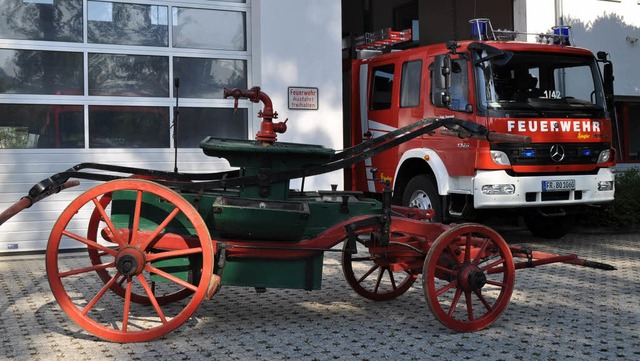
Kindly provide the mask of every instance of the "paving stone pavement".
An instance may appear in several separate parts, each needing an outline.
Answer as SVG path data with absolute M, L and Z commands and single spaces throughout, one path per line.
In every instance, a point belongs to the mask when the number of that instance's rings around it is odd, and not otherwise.
M 609 263 L 617 267 L 617 271 L 605 271 L 564 264 L 555 264 L 517 271 L 515 287 L 509 306 L 497 322 L 488 329 L 473 333 L 456 333 L 441 325 L 431 314 L 425 302 L 419 281 L 399 299 L 387 302 L 373 302 L 360 297 L 345 284 L 338 255 L 328 253 L 325 258 L 322 291 L 307 291 L 271 289 L 260 295 L 250 288 L 223 287 L 213 300 L 204 302 L 187 323 L 164 337 L 147 343 L 123 344 L 101 341 L 76 326 L 59 307 L 50 291 L 46 276 L 43 255 L 0 257 L 0 358 L 6 360 L 352 360 L 639 360 L 640 353 L 640 235 L 636 233 L 615 234 L 605 233 L 593 234 L 575 233 L 554 241 L 535 239 L 521 231 L 508 229 L 502 232 L 510 243 L 523 243 L 535 249 L 558 253 L 576 253 L 583 258 Z M 71 263 L 77 255 L 68 255 Z

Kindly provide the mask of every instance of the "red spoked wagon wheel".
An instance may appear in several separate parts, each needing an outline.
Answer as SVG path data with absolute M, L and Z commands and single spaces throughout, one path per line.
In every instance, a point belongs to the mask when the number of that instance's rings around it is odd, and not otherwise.
M 477 331 L 490 326 L 507 307 L 513 290 L 515 275 L 515 265 L 508 245 L 498 233 L 490 228 L 479 224 L 461 224 L 442 233 L 430 247 L 423 268 L 423 275 L 425 298 L 429 307 L 437 319 L 446 326 L 457 331 L 464 332 Z
M 106 223 L 101 214 L 101 210 L 107 209 L 113 198 L 112 192 L 104 194 L 98 201 L 101 207 L 96 207 L 91 215 L 87 231 L 87 239 L 96 243 L 100 240 L 110 241 L 99 235 L 100 230 L 106 227 Z M 194 292 L 188 288 L 180 289 L 165 289 L 171 293 L 162 294 L 155 292 L 155 298 L 159 305 L 163 305 L 184 299 Z M 87 249 L 92 265 L 96 266 L 113 261 L 113 255 L 105 252 L 96 247 L 87 247 Z M 105 284 L 111 280 L 117 271 L 115 268 L 112 269 L 98 268 L 95 271 Z M 131 301 L 137 303 L 146 305 L 151 304 L 150 298 L 143 292 L 140 294 L 132 290 L 131 297 Z M 126 293 L 126 289 L 122 285 L 125 278 L 121 275 L 120 282 L 113 283 L 111 290 L 121 297 L 125 297 Z M 155 281 L 150 283 L 152 289 L 156 290 Z
M 46 252 L 46 268 L 51 289 L 62 309 L 82 328 L 103 339 L 119 342 L 140 342 L 163 336 L 186 322 L 195 311 L 205 296 L 212 280 L 214 251 L 207 227 L 195 208 L 177 193 L 159 184 L 140 179 L 127 179 L 108 182 L 97 186 L 80 195 L 64 210 L 52 230 Z M 111 243 L 107 246 L 81 234 L 89 228 L 91 234 L 95 225 L 86 226 L 86 222 L 93 223 L 96 219 L 91 216 L 97 210 L 101 221 L 106 227 L 99 232 Z M 191 293 L 181 300 L 170 304 L 161 304 L 165 295 L 180 294 L 186 290 Z M 90 257 L 67 254 L 62 251 L 87 246 Z M 149 305 L 137 304 L 133 298 L 148 300 Z M 110 200 L 117 194 L 122 198 L 117 205 Z
M 364 298 L 376 301 L 384 301 L 396 298 L 408 291 L 415 281 L 420 273 L 421 265 L 410 264 L 410 259 L 417 259 L 421 261 L 423 256 L 417 248 L 411 245 L 411 236 L 404 234 L 392 233 L 388 248 L 375 246 L 367 230 L 357 234 L 356 248 L 357 252 L 353 254 L 348 252 L 348 242 L 344 243 L 342 262 L 343 273 L 347 282 L 354 291 Z

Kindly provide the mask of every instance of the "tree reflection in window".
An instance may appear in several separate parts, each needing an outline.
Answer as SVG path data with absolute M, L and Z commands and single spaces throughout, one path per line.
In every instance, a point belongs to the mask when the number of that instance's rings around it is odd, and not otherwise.
M 169 110 L 165 107 L 143 107 L 129 106 L 125 107 L 111 106 L 89 106 L 89 148 L 166 148 L 170 146 L 169 121 Z
M 93 43 L 133 45 L 168 47 L 168 6 L 117 3 L 96 1 L 88 1 L 88 42 Z
M 47 105 L 25 104 L 0 104 L 0 148 L 84 148 L 84 127 L 83 106 L 77 105 Z
M 174 57 L 174 76 L 180 78 L 180 96 L 187 98 L 213 98 L 222 99 L 224 87 L 234 89 L 232 88 L 247 89 L 247 70 L 246 61 L 242 60 L 228 59 L 209 59 L 178 57 Z
M 173 46 L 180 48 L 189 48 L 223 50 L 246 51 L 246 24 L 245 13 L 241 12 L 198 9 L 182 8 L 173 7 Z
M 27 50 L 0 49 L 0 93 L 19 94 L 64 94 L 81 95 L 83 91 L 83 58 L 82 53 L 49 51 Z
M 89 68 L 89 95 L 122 96 L 165 97 L 169 97 L 169 68 L 168 57 L 156 56 L 113 54 L 97 54 L 93 53 L 88 56 Z
M 202 140 L 207 136 L 219 138 L 238 139 L 247 139 L 248 129 L 248 110 L 240 108 L 236 110 L 229 108 L 212 108 L 180 107 L 178 143 L 179 147 L 184 148 L 197 148 Z
M 66 0 L 62 1 L 44 0 L 0 0 L 0 37 L 8 39 L 19 39 L 72 42 L 83 42 L 83 0 Z

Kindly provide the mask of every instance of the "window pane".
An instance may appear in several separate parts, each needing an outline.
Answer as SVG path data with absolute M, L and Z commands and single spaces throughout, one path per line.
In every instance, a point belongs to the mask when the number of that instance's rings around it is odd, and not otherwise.
M 207 136 L 211 136 L 219 138 L 242 139 L 247 139 L 248 127 L 248 110 L 240 108 L 235 112 L 229 108 L 186 108 L 182 107 L 180 111 L 179 119 L 178 146 L 185 148 L 197 148 L 202 140 Z
M 88 42 L 93 43 L 98 43 L 132 45 L 163 46 L 168 46 L 168 6 L 129 4 L 94 1 L 88 1 Z
M 626 160 L 636 162 L 640 161 L 640 104 L 636 103 L 628 103 L 627 111 L 625 111 L 618 113 L 623 115 L 624 125 L 627 136 L 623 136 L 628 142 L 628 156 Z
M 168 58 L 159 56 L 128 55 L 120 54 L 89 54 L 89 95 L 124 96 L 169 97 L 169 79 Z
M 197 9 L 181 8 L 173 8 L 173 46 L 183 48 L 215 49 L 220 50 L 235 50 L 242 51 L 246 50 L 245 17 L 245 13 L 241 12 Z
M 223 88 L 234 88 L 247 89 L 247 70 L 246 61 L 242 60 L 223 59 L 181 58 L 177 57 L 174 60 L 174 76 L 180 78 L 180 86 L 179 93 L 180 97 L 193 98 L 223 98 Z
M 107 106 L 89 106 L 89 148 L 167 148 L 170 144 L 168 107 L 129 107 Z
M 469 102 L 468 99 L 468 88 L 469 86 L 467 69 L 467 61 L 460 59 L 452 61 L 451 85 L 450 92 L 451 100 L 451 104 L 449 105 L 449 109 L 459 111 L 465 111 Z
M 83 21 L 82 0 L 67 0 L 63 1 L 43 0 L 34 1 L 20 0 L 0 0 L 0 37 L 8 39 L 23 39 L 73 42 L 82 42 L 83 28 Z
M 416 61 L 404 62 L 402 70 L 401 97 L 401 107 L 417 107 L 420 102 L 422 60 L 417 60 Z
M 594 95 L 596 92 L 591 68 L 587 66 L 577 66 L 571 67 L 561 68 L 554 70 L 554 79 L 556 86 L 555 92 L 557 97 L 581 100 L 587 103 L 592 103 L 594 100 Z M 546 92 L 541 92 L 542 97 L 554 98 L 552 92 L 545 88 Z M 537 87 L 541 85 L 536 82 Z
M 23 94 L 83 94 L 83 57 L 81 53 L 4 49 L 0 49 L 0 93 Z
M 370 110 L 377 110 L 388 109 L 391 107 L 394 70 L 394 64 L 387 64 L 373 69 L 373 73 L 371 91 L 372 92 Z
M 514 52 L 512 57 L 506 64 L 497 60 L 490 60 L 476 66 L 476 75 L 485 86 L 478 88 L 482 91 L 486 90 L 486 95 L 482 94 L 479 98 L 487 108 L 491 109 L 532 111 L 536 108 L 545 113 L 551 108 L 555 111 L 565 111 L 574 112 L 579 108 L 581 113 L 590 113 L 592 117 L 602 117 L 606 104 L 597 64 L 592 56 L 563 55 L 556 53 L 544 53 Z M 486 53 L 475 53 L 474 58 L 484 57 Z
M 84 148 L 84 129 L 83 106 L 16 104 L 0 104 L 0 148 Z

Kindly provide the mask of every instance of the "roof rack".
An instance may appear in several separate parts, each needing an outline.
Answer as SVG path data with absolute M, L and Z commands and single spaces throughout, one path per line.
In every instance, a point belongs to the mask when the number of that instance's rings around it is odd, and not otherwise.
M 470 20 L 472 39 L 481 41 L 486 40 L 511 41 L 515 40 L 518 35 L 536 35 L 536 41 L 540 43 L 566 45 L 574 45 L 575 43 L 571 31 L 571 26 L 565 25 L 561 25 L 552 27 L 552 32 L 544 34 L 542 33 L 533 33 L 521 32 L 510 30 L 494 30 L 489 19 L 485 18 L 478 18 Z
M 384 50 L 396 44 L 413 40 L 412 39 L 412 30 L 408 29 L 400 31 L 393 31 L 390 27 L 373 32 L 368 32 L 361 36 L 356 37 L 354 40 L 354 46 L 356 50 Z
M 407 29 L 400 31 L 394 31 L 390 28 L 384 28 L 373 32 L 368 32 L 363 35 L 353 37 L 343 38 L 343 50 L 349 49 L 350 53 L 350 57 L 361 59 L 373 57 L 392 50 L 392 46 L 406 42 L 411 42 L 413 39 L 412 29 Z

